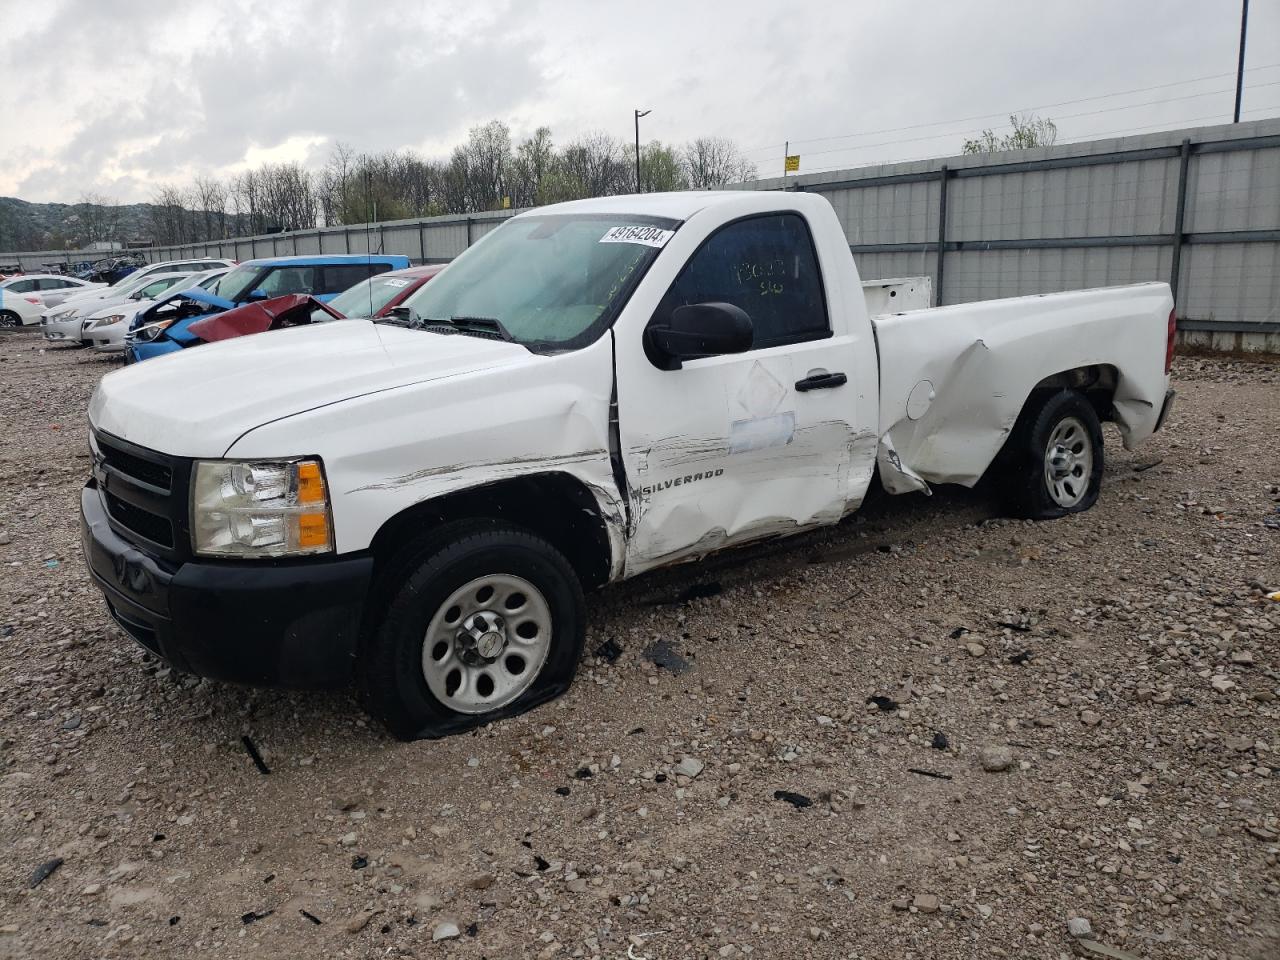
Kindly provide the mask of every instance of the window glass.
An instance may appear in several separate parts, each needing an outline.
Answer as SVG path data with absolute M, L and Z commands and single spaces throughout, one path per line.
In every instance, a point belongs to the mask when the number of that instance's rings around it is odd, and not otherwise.
M 38 281 L 39 290 L 55 290 L 64 288 L 67 284 L 60 279 L 54 278 L 43 278 Z
M 25 279 L 16 282 L 9 285 L 6 289 L 14 293 L 26 293 L 34 291 L 38 281 L 33 279 Z
M 177 278 L 165 278 L 167 279 L 157 280 L 147 284 L 134 294 L 135 298 L 141 300 L 155 298 L 179 282 Z
M 346 317 L 371 317 L 375 315 L 395 297 L 403 293 L 405 289 L 415 282 L 415 278 L 399 277 L 375 277 L 363 281 L 347 289 L 328 304 L 329 306 Z
M 272 269 L 258 285 L 258 289 L 263 290 L 269 298 L 295 293 L 315 294 L 322 292 L 317 289 L 318 267 L 283 267 Z
M 821 338 L 831 334 L 822 285 L 812 241 L 806 222 L 796 213 L 748 218 L 731 224 L 709 237 L 687 263 L 660 304 L 655 315 L 663 319 L 679 306 L 710 302 L 726 302 L 742 308 L 753 321 L 754 349 Z
M 328 294 L 340 293 L 365 280 L 372 276 L 385 272 L 390 268 L 388 264 L 374 262 L 361 264 L 328 265 L 324 267 L 323 293 Z

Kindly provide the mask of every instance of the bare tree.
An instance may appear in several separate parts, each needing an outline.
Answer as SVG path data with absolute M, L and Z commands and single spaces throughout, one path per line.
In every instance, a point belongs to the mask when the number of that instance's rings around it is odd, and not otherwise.
M 682 160 L 689 187 L 693 189 L 707 189 L 721 185 L 754 179 L 757 173 L 755 164 L 744 157 L 733 141 L 720 137 L 704 137 L 688 142 L 682 152 Z
M 163 245 L 188 243 L 190 230 L 187 192 L 171 184 L 161 183 L 153 190 L 150 216 L 153 233 L 156 241 Z
M 467 145 L 463 148 L 466 158 L 466 188 L 467 210 L 480 211 L 502 208 L 502 197 L 507 196 L 507 184 L 511 174 L 512 160 L 511 144 L 509 128 L 498 120 L 470 129 Z
M 546 201 L 613 195 L 626 192 L 631 189 L 631 175 L 624 143 L 602 131 L 585 135 L 571 142 L 558 154 L 554 168 L 555 176 L 547 193 Z
M 1048 118 L 1038 118 L 1034 114 L 1025 116 L 1011 115 L 1009 120 L 1013 131 L 1003 136 L 998 136 L 990 129 L 985 130 L 978 138 L 966 140 L 962 149 L 965 154 L 989 153 L 1037 147 L 1051 146 L 1056 142 L 1057 134 L 1056 124 Z
M 197 176 L 194 180 L 192 191 L 196 215 L 201 227 L 197 240 L 225 239 L 227 190 L 217 178 Z
M 517 149 L 514 159 L 510 192 L 513 206 L 518 207 L 532 206 L 538 203 L 544 179 L 552 169 L 555 159 L 553 142 L 550 128 L 544 126 L 537 129 L 532 136 L 522 142 Z

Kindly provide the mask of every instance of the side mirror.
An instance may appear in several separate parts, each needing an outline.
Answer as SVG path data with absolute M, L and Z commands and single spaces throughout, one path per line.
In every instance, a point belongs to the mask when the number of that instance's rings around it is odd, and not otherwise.
M 680 369 L 684 360 L 747 351 L 753 346 L 753 329 L 751 320 L 747 313 L 735 305 L 722 302 L 711 302 L 677 307 L 665 322 L 656 318 L 647 327 L 645 333 L 645 349 L 651 360 L 663 370 Z
M 394 318 L 407 322 L 412 319 L 412 311 L 408 306 L 402 305 L 397 305 L 389 310 L 385 316 L 390 318 Z
M 255 302 L 269 299 L 268 294 L 261 288 L 255 288 L 246 295 L 246 302 Z

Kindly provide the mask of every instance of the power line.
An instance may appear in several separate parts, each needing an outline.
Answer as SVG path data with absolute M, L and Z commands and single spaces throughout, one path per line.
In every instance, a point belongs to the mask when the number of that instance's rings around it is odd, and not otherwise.
M 1160 128 L 1176 129 L 1181 126 L 1207 120 L 1221 119 L 1221 112 L 1209 115 L 1181 120 L 1171 120 L 1135 127 L 1127 127 L 1086 134 L 1059 142 L 1054 145 L 1063 145 L 1104 138 L 1109 136 L 1133 134 Z M 874 166 L 893 163 L 910 163 L 924 160 L 937 159 L 937 154 L 929 154 L 907 158 L 875 160 L 864 163 L 858 166 Z M 1256 107 L 1243 111 L 1241 115 L 1270 111 L 1280 112 L 1280 103 L 1270 106 Z M 842 164 L 808 171 L 808 174 L 824 173 L 848 168 Z M 906 141 L 888 141 L 887 144 Z
M 898 132 L 956 123 L 965 123 L 979 120 L 1008 117 L 1012 114 L 1026 113 L 1079 103 L 1088 102 L 1194 83 L 1234 76 L 1234 73 L 1223 73 L 1128 90 L 1008 111 L 916 124 L 895 128 L 886 128 L 877 130 L 790 141 L 793 146 L 798 143 L 813 143 Z M 1280 67 L 1280 62 L 1246 69 L 1246 73 L 1250 73 Z M 778 143 L 767 146 L 743 151 L 748 154 L 777 149 Z
M 964 135 L 979 132 L 968 128 L 963 130 L 944 131 L 934 134 L 911 138 L 901 138 L 869 144 L 859 144 L 843 146 L 820 151 L 809 151 L 808 156 L 816 156 L 855 151 L 900 143 L 918 142 Z M 1182 96 L 1137 104 L 1121 106 L 1066 115 L 1056 119 L 1063 120 L 1099 115 L 1112 112 L 1149 107 L 1162 104 L 1233 92 L 1233 88 Z M 1256 89 L 1280 85 L 1280 81 L 1274 81 L 1263 84 L 1256 84 L 1250 89 Z

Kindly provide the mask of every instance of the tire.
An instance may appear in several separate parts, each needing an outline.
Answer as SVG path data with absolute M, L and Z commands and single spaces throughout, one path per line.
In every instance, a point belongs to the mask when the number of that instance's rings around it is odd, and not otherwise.
M 1015 516 L 1032 519 L 1053 519 L 1091 509 L 1099 496 L 1104 466 L 1103 438 L 1097 413 L 1086 397 L 1077 391 L 1063 390 L 1033 394 L 1020 414 L 1004 450 L 1001 473 L 1003 497 L 1008 512 Z
M 520 714 L 565 692 L 572 682 L 585 640 L 584 600 L 580 582 L 567 560 L 551 544 L 527 531 L 495 521 L 452 522 L 401 550 L 373 590 L 358 672 L 361 697 L 366 709 L 400 739 L 438 738 L 472 729 L 498 719 Z
M 0 327 L 18 328 L 22 326 L 23 322 L 20 316 L 16 313 L 12 311 L 0 311 Z

